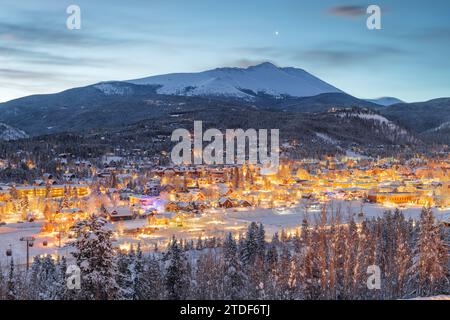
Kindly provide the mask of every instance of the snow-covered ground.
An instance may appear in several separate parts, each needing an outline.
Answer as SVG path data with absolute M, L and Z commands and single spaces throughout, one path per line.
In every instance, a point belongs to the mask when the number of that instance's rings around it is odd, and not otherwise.
M 193 239 L 225 236 L 228 232 L 239 233 L 244 232 L 248 224 L 254 221 L 264 224 L 268 240 L 276 232 L 282 229 L 291 230 L 298 228 L 302 223 L 305 216 L 305 209 L 301 206 L 296 207 L 271 209 L 252 208 L 212 209 L 197 217 L 187 219 L 182 227 L 174 225 L 164 226 L 158 226 L 158 230 L 149 235 L 142 235 L 136 238 L 127 235 L 125 231 L 148 226 L 146 219 L 140 219 L 118 223 L 110 226 L 116 230 L 120 230 L 121 235 L 117 239 L 116 245 L 124 248 L 141 243 L 143 250 L 152 250 L 156 242 L 160 248 L 165 248 L 166 244 L 173 235 L 180 239 Z M 54 234 L 45 235 L 40 233 L 41 223 L 17 223 L 0 226 L 0 263 L 4 264 L 8 259 L 5 252 L 11 246 L 15 262 L 21 264 L 26 263 L 26 247 L 24 242 L 19 241 L 20 237 L 29 236 L 36 237 L 35 245 L 30 249 L 30 256 L 42 254 L 54 254 L 69 255 L 70 249 L 66 247 L 59 248 Z M 363 219 L 380 216 L 388 208 L 375 204 L 363 204 L 364 216 L 359 218 L 358 214 L 361 210 L 361 201 L 335 201 L 328 203 L 329 210 L 328 221 L 332 221 L 332 213 L 340 209 L 343 224 L 348 220 L 349 215 L 353 215 L 357 223 Z M 419 219 L 421 207 L 409 207 L 401 209 L 406 218 Z M 314 224 L 320 212 L 320 208 L 309 208 L 307 216 L 310 224 Z M 433 209 L 437 220 L 450 220 L 450 210 L 441 210 Z M 44 247 L 44 241 L 48 241 L 48 245 Z
M 30 247 L 30 261 L 32 256 L 43 254 L 54 254 L 67 255 L 69 249 L 65 248 L 58 248 L 59 243 L 54 243 L 54 236 L 41 234 L 42 223 L 32 222 L 34 223 L 14 223 L 3 226 L 0 227 L 0 264 L 3 265 L 10 260 L 6 255 L 6 251 L 12 248 L 14 262 L 17 264 L 26 264 L 26 242 L 19 241 L 23 237 L 36 237 L 33 247 Z M 44 241 L 48 242 L 47 246 L 44 246 Z

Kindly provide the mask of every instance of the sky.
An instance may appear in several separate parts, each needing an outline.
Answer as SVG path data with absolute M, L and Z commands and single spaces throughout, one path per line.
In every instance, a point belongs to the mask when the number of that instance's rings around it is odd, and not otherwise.
M 450 96 L 450 0 L 337 1 L 333 0 L 156 0 L 98 1 L 72 0 L 0 0 L 0 102 L 32 94 L 51 93 L 108 80 L 125 80 L 175 72 L 196 72 L 224 66 L 245 67 L 267 61 L 282 67 L 292 66 L 302 68 L 344 91 L 359 98 L 373 98 L 391 96 L 410 102 Z M 366 9 L 371 3 L 381 7 L 381 30 L 369 30 L 366 26 L 367 14 Z M 69 30 L 66 25 L 68 5 L 77 4 L 81 10 L 81 30 Z

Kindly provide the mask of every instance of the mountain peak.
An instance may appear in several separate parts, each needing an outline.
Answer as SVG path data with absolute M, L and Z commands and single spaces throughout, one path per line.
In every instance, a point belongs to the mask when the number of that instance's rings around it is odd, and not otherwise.
M 262 68 L 267 69 L 281 69 L 274 64 L 270 62 L 264 62 L 253 66 L 249 66 L 248 69 L 260 69 Z
M 280 68 L 270 62 L 266 62 L 246 68 L 221 68 L 195 73 L 179 73 L 162 75 L 127 81 L 127 82 L 140 85 L 155 85 L 159 86 L 157 92 L 161 94 L 191 96 L 221 96 L 246 99 L 252 99 L 260 93 L 277 97 L 287 96 L 298 97 L 307 97 L 314 96 L 325 93 L 342 93 L 342 91 L 301 69 L 293 68 Z

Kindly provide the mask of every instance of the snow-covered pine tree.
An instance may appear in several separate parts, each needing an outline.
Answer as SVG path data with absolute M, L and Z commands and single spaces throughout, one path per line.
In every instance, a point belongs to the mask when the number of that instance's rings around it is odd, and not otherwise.
M 246 274 L 243 271 L 242 265 L 238 256 L 238 250 L 236 242 L 231 233 L 229 233 L 226 238 L 223 245 L 223 279 L 223 295 L 224 299 L 229 300 L 236 300 L 245 299 L 247 295 L 246 291 L 248 282 Z
M 271 244 L 275 246 L 276 249 L 280 244 L 280 241 L 278 232 L 275 232 L 272 237 Z
M 148 282 L 144 275 L 144 270 L 145 262 L 142 250 L 139 242 L 134 257 L 134 277 L 133 282 L 134 290 L 134 295 L 133 300 L 141 300 L 145 299 L 145 296 L 148 291 Z
M 175 237 L 173 237 L 170 245 L 166 254 L 167 265 L 165 275 L 164 281 L 167 295 L 167 298 L 173 300 L 182 300 L 188 297 L 190 281 L 190 276 L 186 259 L 184 253 L 178 243 Z
M 147 267 L 144 270 L 144 274 L 143 279 L 145 279 L 145 285 L 138 291 L 139 297 L 152 300 L 156 300 L 164 298 L 163 296 L 164 290 L 164 280 L 162 275 L 162 271 L 159 260 L 153 255 L 148 258 L 145 263 Z
M 55 283 L 54 298 L 57 300 L 68 300 L 76 298 L 77 290 L 69 290 L 67 287 L 67 280 L 66 276 L 67 266 L 67 261 L 65 256 L 58 257 L 55 267 L 56 271 L 55 278 Z
M 356 294 L 357 290 L 357 285 L 361 279 L 359 264 L 360 263 L 359 256 L 359 251 L 361 250 L 357 226 L 355 221 L 354 221 L 353 217 L 350 217 L 350 221 L 347 229 L 346 230 L 346 243 L 345 247 L 346 249 L 344 263 L 344 284 L 346 293 L 344 298 L 350 299 Z
M 258 225 L 253 221 L 248 227 L 242 249 L 240 247 L 241 253 L 241 258 L 243 263 L 246 268 L 251 268 L 256 256 L 258 253 L 258 240 L 257 240 L 259 229 Z
M 129 300 L 133 299 L 134 295 L 133 274 L 134 270 L 134 266 L 133 255 L 126 252 L 119 252 L 117 255 L 117 283 L 120 288 L 120 296 L 122 299 Z M 130 253 L 134 251 L 130 250 Z
M 54 299 L 55 295 L 56 285 L 56 272 L 55 265 L 50 255 L 48 255 L 44 257 L 35 257 L 32 265 L 30 279 L 33 294 L 32 292 L 33 299 L 46 300 L 50 300 Z
M 221 260 L 214 250 L 209 250 L 205 253 L 202 253 L 198 259 L 196 266 L 195 281 L 194 298 L 202 300 L 214 300 L 223 299 L 223 278 Z
M 267 278 L 266 281 L 266 292 L 268 297 L 274 298 L 277 290 L 276 286 L 277 274 L 278 258 L 278 254 L 277 245 L 272 241 L 268 246 L 267 252 L 265 260 L 265 274 Z
M 260 223 L 257 230 L 256 235 L 256 253 L 259 258 L 263 261 L 264 261 L 265 256 L 266 246 L 265 233 L 264 226 Z
M 117 275 L 117 268 L 116 255 L 112 243 L 112 232 L 106 228 L 106 220 L 96 215 L 91 215 L 88 219 L 77 223 L 73 228 L 76 240 L 71 244 L 75 250 L 72 254 L 81 270 L 81 290 L 80 295 L 87 299 L 95 299 L 106 300 L 119 298 L 119 287 L 116 281 Z
M 17 298 L 17 282 L 14 261 L 12 257 L 11 257 L 7 279 L 7 286 L 6 299 L 9 300 L 16 300 Z
M 278 262 L 277 272 L 276 279 L 276 290 L 277 288 L 275 299 L 286 300 L 293 298 L 293 291 L 296 280 L 292 271 L 292 263 L 290 251 L 288 245 L 285 243 L 283 243 L 280 256 Z
M 39 297 L 40 285 L 40 280 L 39 275 L 40 277 L 40 271 L 42 266 L 42 262 L 40 257 L 39 256 L 35 256 L 31 265 L 30 271 L 29 274 L 28 281 L 30 285 L 30 289 L 28 293 L 29 298 L 32 299 L 38 299 Z
M 410 273 L 413 262 L 412 249 L 410 245 L 410 241 L 411 235 L 410 231 L 409 222 L 405 220 L 402 214 L 400 219 L 397 223 L 397 239 L 396 241 L 397 245 L 397 249 L 395 261 L 395 267 L 397 276 L 395 280 L 395 285 L 393 293 L 394 298 L 403 298 L 407 296 L 408 290 L 408 285 L 411 280 L 411 275 Z
M 1 263 L 0 264 L 0 300 L 2 300 L 6 299 L 6 284 L 5 277 L 3 271 L 3 267 Z
M 441 294 L 448 290 L 449 281 L 448 258 L 449 260 L 448 250 L 442 236 L 443 234 L 440 229 L 440 226 L 435 224 L 434 216 L 431 208 L 423 208 L 421 214 L 419 235 L 415 260 L 414 270 L 417 274 L 417 290 L 416 295 L 421 296 L 429 296 L 435 294 Z

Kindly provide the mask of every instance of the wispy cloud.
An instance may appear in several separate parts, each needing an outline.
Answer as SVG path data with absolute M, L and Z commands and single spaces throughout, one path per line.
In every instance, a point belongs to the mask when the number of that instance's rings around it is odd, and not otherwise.
M 12 59 L 16 62 L 19 62 L 31 64 L 57 65 L 61 66 L 74 65 L 74 64 L 88 66 L 100 66 L 106 63 L 106 61 L 98 59 L 91 58 L 73 57 L 65 56 L 61 54 L 52 54 L 47 52 L 35 50 L 22 49 L 12 46 L 0 46 L 0 58 L 5 59 Z
M 244 47 L 237 49 L 242 53 L 247 55 L 257 55 L 265 58 L 260 60 L 251 59 L 243 59 L 240 65 L 244 66 L 248 63 L 269 61 L 269 62 L 280 59 L 287 59 L 291 61 L 307 61 L 314 64 L 318 64 L 336 68 L 362 63 L 368 63 L 382 61 L 386 58 L 404 57 L 413 53 L 408 50 L 394 46 L 377 44 L 367 44 L 348 41 L 334 41 L 308 48 L 301 48 L 295 47 L 291 48 L 269 47 Z M 234 63 L 238 64 L 239 60 Z
M 47 72 L 43 72 L 31 71 L 15 69 L 5 68 L 0 68 L 0 77 L 4 77 L 10 79 L 18 79 L 22 80 L 26 79 L 30 80 L 39 79 L 50 78 L 54 78 L 56 77 L 52 74 Z
M 445 41 L 444 43 L 448 43 L 450 40 L 450 27 L 435 27 L 433 28 L 427 28 L 423 29 L 415 30 L 411 32 L 401 34 L 396 36 L 407 40 L 414 40 L 430 42 L 434 42 Z
M 63 26 L 59 28 L 52 28 L 43 23 L 32 21 L 25 21 L 21 23 L 0 22 L 0 37 L 1 41 L 0 50 L 0 59 L 9 60 L 18 63 L 25 63 L 31 65 L 58 65 L 62 66 L 75 64 L 87 66 L 102 65 L 105 60 L 95 59 L 91 57 L 86 58 L 79 54 L 81 50 L 87 51 L 90 48 L 97 46 L 114 45 L 120 43 L 121 39 L 117 39 L 91 35 L 87 33 L 66 30 Z
M 336 6 L 328 9 L 327 12 L 328 14 L 341 17 L 348 17 L 352 18 L 362 16 L 366 14 L 366 9 L 367 7 L 356 5 L 343 5 L 341 6 Z
M 73 31 L 68 29 L 63 25 L 56 27 L 49 26 L 43 21 L 25 21 L 18 23 L 0 22 L 0 34 L 3 39 L 8 39 L 12 42 L 19 43 L 23 43 L 39 45 L 47 45 L 90 46 L 113 45 L 126 40 L 117 38 L 103 36 L 98 34 L 93 35 L 82 30 Z
M 380 45 L 364 44 L 348 42 L 340 42 L 331 45 L 300 51 L 299 56 L 308 59 L 315 59 L 316 61 L 331 65 L 336 64 L 352 64 L 377 60 L 384 58 L 398 56 L 403 57 L 411 52 L 397 47 L 385 45 Z
M 337 67 L 347 65 L 352 65 L 360 63 L 383 61 L 387 58 L 392 57 L 404 57 L 410 54 L 410 52 L 400 48 L 392 46 L 384 45 L 360 44 L 348 42 L 338 42 L 333 44 L 305 50 L 298 52 L 297 57 L 301 59 L 305 59 L 326 65 Z

